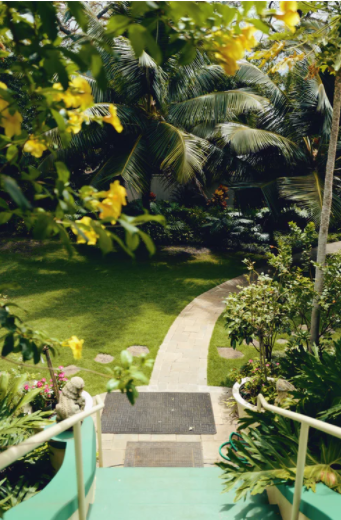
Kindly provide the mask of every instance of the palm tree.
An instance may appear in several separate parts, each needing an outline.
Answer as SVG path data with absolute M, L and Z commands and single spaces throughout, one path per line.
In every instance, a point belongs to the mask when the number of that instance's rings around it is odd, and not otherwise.
M 85 77 L 92 86 L 96 105 L 90 110 L 95 114 L 107 114 L 109 102 L 115 104 L 124 129 L 119 135 L 108 124 L 101 127 L 91 124 L 74 137 L 68 150 L 62 148 L 57 129 L 48 132 L 48 136 L 59 148 L 59 154 L 46 158 L 41 167 L 47 169 L 56 156 L 61 155 L 66 162 L 77 156 L 78 164 L 80 151 L 85 161 L 95 153 L 92 160 L 96 171 L 91 183 L 99 186 L 107 183 L 115 177 L 120 177 L 127 186 L 143 196 L 144 204 L 148 205 L 152 175 L 161 173 L 167 183 L 177 182 L 183 184 L 194 182 L 201 190 L 205 185 L 204 167 L 217 148 L 206 138 L 216 125 L 235 118 L 241 113 L 249 114 L 262 111 L 268 102 L 264 97 L 245 89 L 233 89 L 234 81 L 228 77 L 220 66 L 212 64 L 206 56 L 198 52 L 190 65 L 180 66 L 178 56 L 170 57 L 161 67 L 145 52 L 137 59 L 128 40 L 121 37 L 109 40 L 100 21 L 86 6 L 89 19 L 88 37 L 106 38 L 106 45 L 110 44 L 112 53 L 102 50 L 109 87 L 104 91 L 99 90 L 91 77 Z M 204 128 L 204 134 L 188 131 L 188 128 Z
M 277 76 L 277 82 L 252 63 L 243 62 L 233 81 L 240 87 L 252 87 L 252 91 L 268 98 L 269 103 L 262 112 L 241 114 L 233 120 L 221 123 L 211 130 L 210 141 L 221 153 L 215 152 L 215 169 L 219 165 L 228 184 L 237 189 L 254 188 L 261 189 L 265 200 L 275 214 L 278 210 L 280 197 L 307 208 L 315 222 L 319 224 L 323 200 L 324 186 L 328 147 L 333 111 L 321 75 L 310 75 L 310 65 L 308 60 L 302 60 L 285 76 Z M 341 216 L 341 201 L 337 194 L 333 194 L 333 216 Z M 187 127 L 187 131 L 203 136 L 201 129 Z

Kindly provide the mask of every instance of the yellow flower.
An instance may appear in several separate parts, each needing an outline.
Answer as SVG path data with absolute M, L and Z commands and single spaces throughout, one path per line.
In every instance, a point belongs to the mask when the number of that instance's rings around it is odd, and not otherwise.
M 7 90 L 7 85 L 0 81 L 0 88 L 4 90 Z
M 73 78 L 70 84 L 71 88 L 78 92 L 77 97 L 78 106 L 83 110 L 92 106 L 94 102 L 90 84 L 86 80 L 86 79 L 79 76 L 75 76 L 77 77 Z
M 69 88 L 65 91 L 63 91 L 62 85 L 59 83 L 54 84 L 53 87 L 57 92 L 54 96 L 55 101 L 64 101 L 66 108 L 76 108 L 80 107 L 82 111 L 92 106 L 94 102 L 91 90 L 90 84 L 85 80 L 87 79 L 77 76 L 71 80 Z
M 241 34 L 239 37 L 243 45 L 244 49 L 251 51 L 253 47 L 255 47 L 257 43 L 257 41 L 254 36 L 253 36 L 256 31 L 255 27 L 251 25 L 249 25 L 241 29 Z
M 65 346 L 71 348 L 73 355 L 74 359 L 78 360 L 81 359 L 82 355 L 82 351 L 84 340 L 81 340 L 76 337 L 78 336 L 73 336 L 68 340 L 64 342 L 63 341 L 63 346 Z
M 255 26 L 249 25 L 242 29 L 240 35 L 229 35 L 223 36 L 224 45 L 218 45 L 218 53 L 216 53 L 216 57 L 220 62 L 225 71 L 229 75 L 234 75 L 239 67 L 237 62 L 244 57 L 246 50 L 250 50 L 255 46 L 257 42 L 254 36 L 253 36 L 256 31 Z M 221 35 L 219 31 L 215 34 Z
M 81 225 L 80 227 L 82 231 L 82 233 L 86 236 L 87 240 L 81 235 L 77 229 L 73 227 L 72 230 L 77 237 L 77 244 L 83 244 L 87 243 L 89 245 L 95 245 L 99 236 L 91 227 L 92 218 L 84 216 L 82 219 L 76 221 L 76 223 Z M 83 226 L 89 227 L 91 229 L 84 229 Z
M 68 125 L 66 131 L 70 133 L 76 134 L 80 132 L 82 128 L 82 124 L 86 117 L 84 114 L 80 113 L 72 112 L 68 112 L 68 117 L 69 117 L 68 121 Z
M 110 189 L 104 193 L 105 199 L 97 205 L 101 211 L 100 215 L 99 215 L 101 219 L 112 218 L 114 219 L 110 222 L 113 224 L 117 221 L 116 220 L 120 215 L 122 210 L 122 206 L 127 205 L 126 199 L 127 193 L 125 188 L 119 184 L 118 180 L 114 181 L 116 182 L 110 184 Z
M 18 112 L 13 113 L 15 114 L 11 114 L 7 108 L 1 112 L 1 121 L 0 125 L 5 129 L 5 135 L 11 139 L 14 135 L 21 135 L 21 124 L 23 120 L 22 115 Z M 2 109 L 4 109 L 7 105 L 6 101 L 2 100 L 3 104 Z
M 28 153 L 37 158 L 40 158 L 45 150 L 47 150 L 47 147 L 43 141 L 36 139 L 32 134 L 29 139 L 25 144 L 23 150 Z
M 295 32 L 295 26 L 299 25 L 300 20 L 300 16 L 297 12 L 297 1 L 280 1 L 280 9 L 283 14 L 275 14 L 275 18 L 284 22 L 291 32 Z
M 117 110 L 115 106 L 111 104 L 110 106 L 109 104 L 109 115 L 103 117 L 103 121 L 107 123 L 112 125 L 119 134 L 123 131 L 123 127 L 117 115 Z

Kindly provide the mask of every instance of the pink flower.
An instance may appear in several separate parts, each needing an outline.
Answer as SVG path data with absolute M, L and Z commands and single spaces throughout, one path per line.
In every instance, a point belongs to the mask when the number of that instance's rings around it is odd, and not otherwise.
M 255 368 L 256 371 L 260 369 L 259 368 Z
M 40 388 L 43 386 L 43 383 L 40 381 L 38 381 L 36 385 L 39 389 Z
M 45 393 L 48 393 L 49 391 L 46 387 L 44 390 Z
M 45 383 L 47 381 L 45 380 L 47 379 L 43 378 L 42 377 L 41 382 Z
M 253 360 L 251 359 L 250 358 L 249 363 L 253 363 Z
M 265 386 L 263 382 L 262 385 L 263 386 Z
M 52 379 L 50 379 L 50 382 L 52 382 Z
M 270 366 L 268 365 L 270 364 L 266 364 L 266 367 Z
M 58 368 L 59 370 L 63 370 L 64 367 L 63 366 L 59 366 Z
M 277 362 L 276 365 L 277 365 L 281 364 Z
M 24 391 L 25 389 L 26 391 L 30 389 L 28 388 L 30 388 L 28 384 L 27 383 L 24 387 Z
M 66 375 L 64 374 L 66 373 L 62 372 L 57 376 L 60 378 L 62 378 Z

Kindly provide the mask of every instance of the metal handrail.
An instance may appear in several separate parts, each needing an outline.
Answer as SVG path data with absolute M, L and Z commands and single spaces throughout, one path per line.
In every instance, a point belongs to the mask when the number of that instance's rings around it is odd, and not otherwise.
M 261 412 L 262 408 L 282 416 L 301 423 L 298 452 L 296 467 L 296 476 L 293 502 L 292 507 L 291 520 L 298 520 L 301 498 L 307 449 L 309 429 L 309 426 L 341 439 L 341 428 L 324 422 L 299 413 L 294 412 L 269 404 L 261 393 L 257 398 L 257 411 Z
M 86 520 L 85 492 L 83 472 L 82 449 L 81 427 L 80 423 L 86 418 L 96 413 L 97 436 L 99 457 L 99 466 L 103 468 L 102 436 L 100 411 L 104 408 L 104 404 L 99 396 L 94 397 L 97 404 L 89 410 L 78 413 L 35 435 L 15 446 L 10 447 L 0 455 L 0 471 L 33 450 L 48 441 L 55 436 L 73 427 L 75 447 L 76 470 L 77 480 L 78 500 L 79 520 Z

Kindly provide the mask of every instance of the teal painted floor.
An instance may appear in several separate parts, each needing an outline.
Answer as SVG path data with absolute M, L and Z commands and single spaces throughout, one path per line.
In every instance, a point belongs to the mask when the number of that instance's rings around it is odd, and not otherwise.
M 97 470 L 95 503 L 91 507 L 87 520 L 223 520 L 282 520 L 277 507 L 268 504 L 266 495 L 251 497 L 246 501 L 241 501 L 234 503 L 234 492 L 222 493 L 221 469 L 215 467 L 207 468 L 105 468 Z

